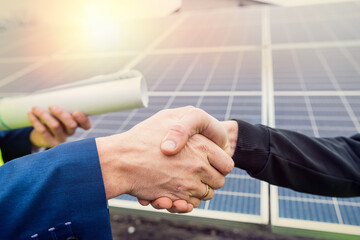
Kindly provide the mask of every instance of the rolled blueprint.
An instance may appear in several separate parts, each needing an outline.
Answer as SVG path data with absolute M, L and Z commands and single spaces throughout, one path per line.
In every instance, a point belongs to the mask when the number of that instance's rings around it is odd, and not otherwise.
M 0 100 L 0 130 L 15 129 L 30 126 L 32 125 L 28 118 L 27 114 L 33 106 L 39 106 L 47 110 L 50 104 L 56 104 L 61 107 L 70 112 L 77 110 L 83 112 L 88 115 L 96 115 L 106 113 L 132 109 L 134 108 L 147 107 L 148 101 L 147 86 L 142 74 L 136 71 L 130 71 L 125 73 L 121 73 L 99 76 L 71 84 L 68 84 L 53 88 L 42 90 L 31 94 L 4 98 Z

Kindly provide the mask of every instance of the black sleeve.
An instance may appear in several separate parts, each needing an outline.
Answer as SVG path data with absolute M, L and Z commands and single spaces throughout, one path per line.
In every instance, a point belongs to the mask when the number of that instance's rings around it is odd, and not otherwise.
M 4 162 L 7 162 L 16 158 L 18 158 L 31 153 L 31 149 L 30 134 L 33 129 L 32 127 L 28 127 L 30 128 L 25 128 L 21 129 L 5 131 L 0 132 L 0 147 L 2 155 Z
M 328 138 L 315 138 L 291 131 L 271 128 L 261 125 L 254 125 L 238 120 L 238 137 L 237 144 L 233 158 L 236 167 L 246 170 L 251 176 L 268 182 L 275 185 L 291 188 L 297 191 L 327 196 L 344 197 L 360 196 L 360 133 L 348 138 L 344 137 Z

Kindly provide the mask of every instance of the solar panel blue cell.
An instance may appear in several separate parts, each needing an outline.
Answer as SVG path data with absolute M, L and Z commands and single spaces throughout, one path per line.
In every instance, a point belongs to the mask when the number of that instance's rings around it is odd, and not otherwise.
M 243 196 L 216 194 L 212 200 L 210 200 L 208 209 L 211 210 L 230 212 L 240 213 L 247 214 L 256 215 L 260 215 L 260 197 L 251 197 Z
M 234 168 L 230 174 L 231 175 L 239 175 L 248 176 L 247 172 L 239 168 Z
M 130 112 L 128 111 L 124 111 L 126 112 L 118 112 L 120 113 L 119 115 L 113 114 L 108 114 L 104 115 L 103 120 L 104 121 L 118 121 L 118 124 L 125 120 L 128 116 Z
M 282 50 L 274 51 L 273 57 L 274 63 L 274 76 L 275 90 L 283 91 L 284 90 L 298 90 L 302 91 L 309 90 L 358 90 L 360 85 L 356 79 L 359 79 L 359 74 L 356 69 L 356 63 L 347 50 L 340 50 L 336 48 L 329 49 L 316 51 L 312 50 Z
M 346 224 L 358 226 L 360 226 L 360 205 L 359 202 L 357 206 L 345 205 L 341 205 L 340 203 L 339 207 L 341 214 L 343 223 Z
M 304 220 L 315 221 L 334 223 L 339 223 L 337 218 L 336 211 L 334 206 L 330 204 L 317 203 L 313 202 L 305 202 L 300 200 L 298 201 L 291 201 L 279 199 L 279 216 L 283 218 L 298 219 Z
M 94 138 L 103 137 L 114 134 L 114 132 L 110 131 L 108 131 L 108 132 L 102 129 L 100 129 L 96 131 L 87 132 L 83 132 L 83 135 L 85 135 L 85 138 Z M 75 139 L 78 136 L 74 136 Z M 82 136 L 81 138 L 83 138 Z
M 353 27 L 357 24 L 353 24 L 359 21 L 359 16 L 352 11 L 355 9 L 360 9 L 356 3 L 344 3 L 342 4 L 336 4 L 324 6 L 315 6 L 307 7 L 309 6 L 295 8 L 284 11 L 281 9 L 274 8 L 270 10 L 272 22 L 272 43 L 284 43 L 288 42 L 292 43 L 301 42 L 332 41 L 359 39 L 360 32 Z M 345 15 L 340 18 L 338 17 L 339 7 L 342 9 L 348 9 L 349 15 Z M 318 16 L 321 15 L 321 18 L 315 18 L 312 16 Z M 289 19 L 293 19 L 290 22 Z
M 113 130 L 113 132 L 114 134 L 119 127 L 119 123 L 115 122 L 102 121 L 101 123 L 98 123 L 96 127 L 98 131 L 100 129 L 105 131 L 108 130 Z
M 193 14 L 189 15 L 182 24 L 182 25 L 160 44 L 159 48 L 180 48 L 218 46 L 224 46 L 246 44 L 260 44 L 261 40 L 260 30 L 261 30 L 259 22 L 260 18 L 259 9 L 250 14 L 237 10 L 228 11 L 225 15 L 218 12 L 212 12 Z M 245 13 L 247 17 L 252 20 L 237 20 L 243 18 Z M 210 21 L 212 24 L 208 24 Z
M 132 196 L 127 194 L 124 194 L 115 198 L 118 199 L 129 201 L 133 201 L 133 202 L 137 201 L 137 198 L 136 198 Z
M 204 210 L 206 205 L 207 205 L 207 202 L 203 201 L 202 200 L 198 208 L 199 209 Z
M 358 120 L 359 118 L 360 120 L 360 96 L 350 96 L 346 97 L 346 98 L 350 105 L 352 110 L 353 110 L 354 113 Z
M 260 181 L 250 177 L 250 176 L 241 177 L 241 175 L 239 176 L 235 176 L 227 177 L 226 180 L 225 184 L 221 189 L 221 191 L 225 191 L 237 193 L 246 193 L 259 194 L 260 196 Z
M 290 118 L 286 119 L 286 117 L 283 119 L 277 119 L 276 121 L 276 125 L 279 126 L 289 125 L 298 126 L 307 126 L 311 125 L 311 121 L 308 119 L 296 119 Z
M 344 205 L 348 204 L 353 205 L 360 205 L 360 197 L 355 197 L 351 198 L 339 198 L 338 201 L 339 204 L 344 204 Z

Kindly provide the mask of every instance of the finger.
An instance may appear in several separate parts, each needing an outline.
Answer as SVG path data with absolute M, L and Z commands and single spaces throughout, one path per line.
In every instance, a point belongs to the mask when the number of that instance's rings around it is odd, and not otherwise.
M 177 200 L 173 201 L 169 198 L 165 197 L 161 197 L 153 201 L 151 204 L 155 209 L 166 209 L 173 213 L 187 213 L 192 211 L 194 207 L 192 204 L 184 200 Z M 197 207 L 200 203 L 200 199 L 193 199 L 192 201 L 193 205 L 194 203 Z
M 189 203 L 184 200 L 175 200 L 173 203 L 173 207 L 172 207 L 174 210 L 175 208 L 178 213 L 186 213 L 191 212 L 194 208 L 194 206 L 190 203 Z M 196 201 L 195 205 L 200 204 L 200 201 Z M 194 204 L 194 201 L 193 202 Z
M 151 204 L 153 208 L 158 210 L 163 209 L 169 209 L 173 206 L 169 207 L 165 207 L 161 206 L 156 202 L 151 202 Z
M 172 207 L 173 202 L 170 198 L 166 197 L 161 197 L 157 199 L 152 202 L 151 203 L 152 206 L 156 209 L 168 209 Z
M 193 209 L 192 204 L 191 204 L 184 200 L 176 200 L 173 202 L 170 198 L 166 197 L 161 197 L 151 202 L 151 205 L 156 209 L 173 209 L 174 212 L 187 212 L 189 208 L 188 204 L 189 206 L 190 204 Z
M 49 146 L 47 147 L 52 147 L 58 145 L 59 143 L 51 133 L 46 126 L 42 124 L 38 118 L 31 112 L 28 112 L 28 117 L 33 126 L 35 131 L 39 133 L 45 140 L 48 144 Z M 36 144 L 35 142 L 34 144 Z M 40 147 L 39 145 L 38 147 Z
M 175 200 L 172 207 L 168 209 L 167 210 L 172 213 L 187 213 L 191 212 L 194 208 L 196 208 L 201 204 L 201 200 L 196 198 L 191 198 L 188 203 L 184 200 Z
M 188 109 L 184 115 L 179 121 L 178 123 L 173 125 L 168 132 L 166 136 L 163 140 L 161 146 L 161 150 L 164 154 L 169 155 L 173 155 L 177 153 L 184 147 L 187 142 L 189 138 L 195 134 L 199 133 L 203 135 L 217 144 L 220 148 L 224 149 L 228 148 L 228 143 L 227 134 L 224 128 L 219 121 L 204 111 L 203 110 L 191 107 L 188 107 Z
M 204 194 L 200 199 L 204 201 L 209 200 L 214 196 L 214 192 L 209 185 L 205 184 L 205 192 Z
M 231 172 L 234 167 L 234 161 L 229 155 L 213 142 L 201 135 L 197 134 L 190 138 L 188 142 L 189 142 L 189 147 L 194 146 L 199 151 L 206 153 L 209 164 L 214 168 L 220 173 L 225 176 Z M 209 184 L 212 188 L 217 189 L 220 187 L 213 183 L 210 178 L 214 176 L 219 176 L 215 172 L 210 169 L 209 172 L 213 174 L 208 175 L 206 182 L 202 182 Z M 214 178 L 215 181 L 219 178 Z
M 227 133 L 228 137 L 229 144 L 229 148 L 225 150 L 230 157 L 232 157 L 234 154 L 237 143 L 238 137 L 238 125 L 237 121 L 231 120 L 227 121 L 222 121 L 221 123 L 224 127 Z
M 212 199 L 214 195 L 214 191 L 209 185 L 205 184 L 201 184 L 201 190 L 196 193 L 199 193 L 192 196 L 194 197 L 201 200 L 206 201 Z
M 188 204 L 188 208 L 186 212 L 191 212 L 194 208 L 194 206 L 192 204 L 188 203 L 187 206 Z M 199 206 L 201 203 L 200 201 L 200 203 Z
M 146 200 L 138 199 L 138 202 L 143 206 L 148 206 L 150 203 L 150 201 Z
M 65 132 L 63 127 L 59 121 L 57 120 L 49 113 L 43 109 L 39 107 L 34 107 L 33 106 L 32 111 L 36 117 L 37 117 L 47 126 L 50 131 L 55 137 L 59 142 L 65 142 L 67 138 L 67 134 Z
M 73 117 L 78 124 L 82 129 L 87 130 L 91 128 L 91 123 L 87 115 L 79 111 L 74 111 L 72 114 Z
M 77 127 L 77 123 L 73 118 L 70 113 L 65 110 L 61 108 L 56 105 L 51 105 L 50 107 L 49 105 L 49 110 L 57 120 L 61 122 L 61 123 L 65 129 L 68 136 L 70 136 L 74 134 Z

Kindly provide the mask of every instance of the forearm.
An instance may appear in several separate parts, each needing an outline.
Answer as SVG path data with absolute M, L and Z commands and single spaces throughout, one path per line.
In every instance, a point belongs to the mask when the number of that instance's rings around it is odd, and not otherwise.
M 360 140 L 355 138 L 313 138 L 297 133 L 290 131 L 270 128 L 260 125 L 252 125 L 238 120 L 238 136 L 236 149 L 233 158 L 235 162 L 235 166 L 244 169 L 252 176 L 259 179 L 264 180 L 272 184 L 291 188 L 298 191 L 322 195 L 345 197 L 356 196 L 360 195 Z
M 131 154 L 131 150 L 126 143 L 130 141 L 129 137 L 127 140 L 128 132 L 117 135 L 99 138 L 96 138 L 96 144 L 98 151 L 99 160 L 101 168 L 107 200 L 123 194 L 129 193 L 132 181 L 131 176 L 129 171 L 130 169 L 129 164 L 133 160 L 128 156 Z M 135 149 L 135 151 L 139 149 Z M 123 159 L 127 157 L 127 159 Z

